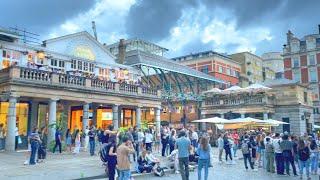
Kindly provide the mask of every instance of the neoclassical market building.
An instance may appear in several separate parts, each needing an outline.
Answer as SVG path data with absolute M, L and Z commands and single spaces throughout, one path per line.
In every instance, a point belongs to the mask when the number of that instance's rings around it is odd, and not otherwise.
M 43 41 L 40 45 L 34 45 L 23 42 L 21 37 L 17 32 L 0 29 L 0 89 L 1 93 L 0 114 L 0 124 L 3 124 L 6 132 L 5 150 L 10 151 L 15 150 L 15 135 L 19 134 L 23 142 L 17 148 L 26 148 L 28 134 L 33 127 L 46 127 L 57 122 L 66 122 L 69 129 L 82 129 L 87 126 L 94 125 L 99 128 L 105 128 L 112 123 L 116 128 L 120 127 L 141 126 L 142 120 L 150 119 L 156 124 L 156 131 L 160 131 L 160 117 L 166 107 L 162 103 L 169 100 L 168 92 L 179 91 L 189 95 L 182 98 L 184 102 L 193 102 L 197 105 L 201 104 L 196 97 L 203 90 L 210 88 L 215 84 L 224 82 L 166 59 L 163 54 L 166 49 L 151 43 L 140 40 L 135 40 L 118 43 L 116 48 L 118 53 L 112 53 L 110 46 L 105 46 L 99 42 L 87 32 L 81 32 Z M 52 127 L 48 129 L 49 141 L 53 140 L 55 129 Z

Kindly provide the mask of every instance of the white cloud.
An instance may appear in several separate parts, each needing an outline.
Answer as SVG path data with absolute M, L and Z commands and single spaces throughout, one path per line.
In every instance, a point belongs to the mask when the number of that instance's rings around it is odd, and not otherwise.
M 270 30 L 266 28 L 260 27 L 254 27 L 247 29 L 236 29 L 236 22 L 231 20 L 230 12 L 219 9 L 215 10 L 215 14 L 219 14 L 219 17 L 211 19 L 206 15 L 210 13 L 205 7 L 201 6 L 197 9 L 188 9 L 184 10 L 182 16 L 175 27 L 170 30 L 170 36 L 160 42 L 160 44 L 171 50 L 170 54 L 176 54 L 191 53 L 189 52 L 183 52 L 185 46 L 194 41 L 198 39 L 204 44 L 208 45 L 213 51 L 232 53 L 244 51 L 250 51 L 254 53 L 257 49 L 256 45 L 260 42 L 265 40 L 270 41 L 272 38 Z M 230 48 L 231 45 L 234 48 Z
M 59 26 L 53 29 L 51 33 L 49 34 L 48 38 L 51 38 L 63 35 L 77 32 L 85 30 L 91 33 L 92 31 L 91 26 L 91 22 L 94 20 L 96 23 L 98 35 L 99 40 L 104 43 L 111 43 L 117 41 L 121 38 L 126 36 L 124 28 L 124 20 L 126 15 L 127 15 L 130 8 L 135 2 L 135 0 L 99 0 L 91 9 L 86 12 L 80 14 L 68 20 Z

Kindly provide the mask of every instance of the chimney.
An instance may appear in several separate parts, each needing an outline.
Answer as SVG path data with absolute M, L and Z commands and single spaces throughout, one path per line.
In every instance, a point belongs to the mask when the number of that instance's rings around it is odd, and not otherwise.
M 320 24 L 318 24 L 318 32 L 320 35 Z
M 287 45 L 290 45 L 290 42 L 293 36 L 293 33 L 289 30 L 288 29 L 287 38 Z
M 124 64 L 124 62 L 126 54 L 126 50 L 125 39 L 120 39 L 119 45 L 118 48 L 118 63 L 120 64 Z

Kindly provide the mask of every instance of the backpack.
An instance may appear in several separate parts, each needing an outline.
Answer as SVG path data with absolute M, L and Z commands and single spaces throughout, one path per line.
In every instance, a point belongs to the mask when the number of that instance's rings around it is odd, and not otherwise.
M 228 140 L 224 140 L 224 149 L 230 148 L 230 144 Z
M 165 172 L 164 173 L 164 168 L 161 168 L 159 165 L 155 170 L 154 172 L 155 176 L 161 177 L 164 176 Z
M 243 154 L 249 154 L 250 153 L 249 148 L 249 146 L 247 142 L 243 142 L 245 143 L 242 143 L 241 148 Z
M 108 157 L 110 146 L 111 145 L 107 144 L 103 146 L 100 151 L 100 158 L 102 162 L 107 162 L 108 161 Z

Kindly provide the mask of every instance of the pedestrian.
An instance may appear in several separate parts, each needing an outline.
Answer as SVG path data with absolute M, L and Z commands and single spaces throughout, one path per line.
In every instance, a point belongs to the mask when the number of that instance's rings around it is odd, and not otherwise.
M 95 140 L 96 132 L 94 127 L 92 126 L 91 126 L 87 136 L 88 136 L 89 140 L 90 151 L 90 155 L 93 156 L 95 153 Z
M 224 146 L 223 134 L 220 134 L 218 139 L 218 143 L 219 157 L 219 163 L 222 163 L 222 157 Z
M 183 180 L 189 180 L 189 151 L 191 148 L 191 141 L 185 136 L 187 136 L 185 131 L 181 131 L 177 140 L 176 141 L 176 146 L 178 150 L 179 166 L 180 172 L 182 179 Z
M 73 154 L 78 154 L 80 152 L 81 140 L 80 135 L 80 131 L 77 129 L 75 133 L 75 147 L 73 151 Z
M 295 136 L 291 136 L 291 140 L 293 144 L 293 152 L 294 160 L 298 165 L 298 138 Z
M 207 180 L 208 178 L 208 170 L 210 162 L 210 158 L 211 146 L 210 146 L 207 138 L 206 137 L 202 137 L 200 140 L 200 143 L 197 149 L 197 154 L 199 155 L 198 164 L 198 180 L 201 180 L 201 175 L 203 167 L 204 169 L 204 180 Z
M 138 132 L 138 137 L 139 149 L 142 149 L 140 150 L 144 149 L 144 146 L 145 142 L 144 144 L 145 136 L 142 130 L 143 129 L 139 129 Z
M 133 131 L 131 132 L 133 139 L 133 143 L 136 154 L 135 152 L 134 156 L 134 161 L 136 161 L 140 154 L 140 146 L 138 140 L 138 131 L 137 126 L 134 126 Z
M 253 167 L 257 158 L 257 143 L 253 135 L 250 135 L 249 140 L 249 141 L 251 145 L 251 158 L 253 165 Z
M 191 130 L 191 142 L 194 148 L 197 148 L 198 147 L 198 143 L 199 137 L 197 132 L 196 132 L 194 128 Z
M 116 139 L 115 135 L 112 135 L 110 139 L 110 141 L 107 146 L 108 146 L 109 151 L 108 152 L 107 160 L 108 164 L 108 175 L 109 180 L 114 180 L 115 178 L 115 173 L 117 162 L 117 150 Z
M 274 156 L 275 156 L 274 152 L 274 148 L 270 137 L 267 137 L 266 140 L 265 148 L 266 164 L 266 168 L 267 172 L 275 173 L 274 164 L 274 158 L 275 160 Z
M 55 145 L 53 149 L 53 152 L 54 154 L 56 149 L 58 146 L 59 150 L 60 155 L 62 153 L 61 140 L 62 142 L 61 137 L 61 133 L 59 128 L 57 126 L 55 134 Z
M 117 167 L 119 171 L 119 180 L 129 180 L 131 175 L 130 172 L 130 164 L 129 155 L 135 153 L 134 148 L 132 143 L 129 139 L 128 137 L 124 136 L 122 140 L 122 144 L 118 147 L 116 152 L 117 156 Z
M 44 127 L 42 127 L 40 132 L 39 135 L 40 140 L 39 144 L 38 153 L 38 162 L 43 162 L 46 157 L 47 140 L 47 135 L 46 128 Z
M 264 140 L 266 136 L 264 133 L 261 136 L 261 138 L 259 142 L 258 141 L 258 146 L 260 153 L 260 159 L 258 159 L 259 164 L 257 165 L 264 167 L 262 168 L 266 169 L 266 164 L 265 149 L 265 142 Z
M 35 165 L 36 163 L 36 155 L 38 151 L 39 145 L 40 141 L 41 142 L 38 132 L 38 128 L 34 128 L 34 129 L 30 135 L 31 152 L 30 157 L 29 164 L 31 165 Z
M 168 144 L 169 142 L 170 154 L 171 154 L 175 147 L 176 137 L 176 133 L 175 129 L 172 129 L 171 131 L 171 135 L 170 133 Z
M 275 158 L 276 166 L 276 170 L 278 175 L 284 175 L 284 161 L 282 151 L 280 145 L 281 140 L 280 138 L 280 134 L 278 133 L 275 134 L 275 139 L 273 140 L 273 144 L 275 152 Z
M 292 141 L 289 141 L 288 136 L 289 135 L 285 135 L 287 134 L 283 135 L 282 140 L 280 143 L 280 147 L 282 151 L 282 154 L 287 175 L 290 175 L 289 165 L 291 164 L 293 171 L 294 176 L 297 176 L 296 168 L 294 162 L 294 157 L 292 151 L 293 153 L 293 145 Z
M 162 152 L 161 155 L 162 153 L 162 157 L 165 157 L 166 149 L 168 144 L 169 136 L 169 132 L 166 126 L 165 125 L 162 129 L 161 136 Z
M 3 150 L 4 148 L 4 144 L 5 134 L 4 125 L 2 122 L 0 125 L 0 150 Z
M 67 129 L 65 136 L 67 149 L 69 150 L 70 153 L 71 151 L 72 141 L 72 137 L 70 131 L 70 129 Z
M 19 135 L 18 123 L 16 123 L 15 132 L 15 150 L 17 150 L 18 146 L 18 144 L 21 144 L 21 137 Z
M 148 129 L 146 132 L 145 138 L 145 142 L 146 150 L 148 151 L 152 151 L 153 136 Z
M 237 151 L 239 147 L 239 139 L 240 139 L 238 134 L 236 130 L 235 129 L 232 135 L 232 139 L 234 140 L 233 153 L 233 157 L 237 157 Z
M 223 139 L 224 147 L 223 147 L 225 151 L 225 158 L 227 163 L 230 164 L 231 164 L 233 159 L 232 158 L 231 149 L 231 145 L 229 140 L 227 136 L 227 134 L 225 134 Z M 229 159 L 232 161 L 230 162 L 228 162 L 228 157 L 229 155 Z
M 311 142 L 310 146 L 310 150 L 311 156 L 310 155 L 311 163 L 311 174 L 317 175 L 315 174 L 317 174 L 319 158 L 319 148 L 317 142 L 316 144 L 316 140 L 313 139 Z
M 304 178 L 303 177 L 303 170 L 305 167 L 306 171 L 307 179 L 310 180 L 311 180 L 310 173 L 310 152 L 309 148 L 305 143 L 303 139 L 300 139 L 298 143 L 298 149 L 299 163 L 300 179 Z
M 251 154 L 252 144 L 251 144 L 248 136 L 246 134 L 244 137 L 243 143 L 242 141 L 241 148 L 242 152 L 244 161 L 245 169 L 248 170 L 248 164 L 247 166 L 248 162 L 249 162 L 251 169 L 255 171 L 251 156 Z

